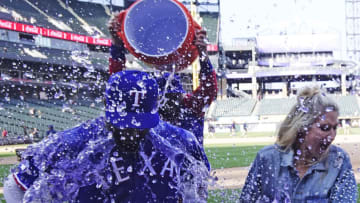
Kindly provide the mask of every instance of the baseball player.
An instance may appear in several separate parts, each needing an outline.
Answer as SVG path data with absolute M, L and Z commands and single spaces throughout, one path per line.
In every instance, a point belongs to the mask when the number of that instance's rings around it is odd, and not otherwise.
M 174 125 L 181 127 L 190 131 L 196 136 L 201 145 L 203 142 L 204 115 L 207 108 L 217 96 L 217 85 L 216 74 L 210 61 L 208 56 L 206 38 L 206 31 L 202 30 L 196 30 L 195 37 L 193 44 L 198 48 L 200 63 L 200 84 L 198 88 L 191 93 L 186 94 L 181 84 L 179 76 L 168 77 L 172 75 L 166 73 L 157 79 L 161 90 L 162 90 L 165 95 L 165 100 L 159 107 L 159 112 L 163 120 L 167 121 Z M 112 37 L 111 56 L 109 59 L 109 73 L 112 74 L 125 69 L 125 64 L 126 60 L 125 55 L 126 50 L 122 41 L 117 35 L 116 32 L 122 27 L 116 19 L 117 14 L 116 13 L 109 23 L 109 30 Z M 166 81 L 170 79 L 171 80 L 170 85 L 169 84 L 165 90 Z
M 208 169 L 204 163 L 208 164 L 206 156 L 201 146 L 193 134 L 185 130 L 160 120 L 157 110 L 158 86 L 155 79 L 147 73 L 136 71 L 120 71 L 110 77 L 105 93 L 106 108 L 104 116 L 84 123 L 71 129 L 51 135 L 39 143 L 29 146 L 22 156 L 23 160 L 13 171 L 4 184 L 4 196 L 7 202 L 61 202 L 65 201 L 74 202 L 174 202 L 183 201 L 206 202 L 206 180 L 208 176 Z

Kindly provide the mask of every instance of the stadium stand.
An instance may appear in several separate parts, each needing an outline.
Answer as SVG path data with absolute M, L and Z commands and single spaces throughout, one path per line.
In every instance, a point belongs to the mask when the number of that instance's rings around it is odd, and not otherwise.
M 62 130 L 72 127 L 78 123 L 98 117 L 103 111 L 101 105 L 87 102 L 80 102 L 73 104 L 69 104 L 65 102 L 56 100 L 51 101 L 51 100 L 46 101 L 34 99 L 20 100 L 7 98 L 7 99 L 0 99 L 0 106 L 3 113 L 0 116 L 0 122 L 2 127 L 8 130 L 9 134 L 9 137 L 26 137 L 23 130 L 22 126 L 26 126 L 28 129 L 35 128 L 39 130 L 41 137 L 44 137 L 49 125 L 53 125 L 57 131 Z
M 229 99 L 218 100 L 214 103 L 215 107 L 213 111 L 211 116 L 214 117 L 227 117 L 246 116 L 250 116 L 254 108 L 256 103 L 256 99 L 242 98 L 227 98 Z
M 107 6 L 98 4 L 83 2 L 81 2 L 73 0 L 74 1 L 68 1 L 68 3 L 69 7 L 73 9 L 75 13 L 82 18 L 88 23 L 93 26 L 95 26 L 103 32 L 106 36 L 110 36 L 110 35 L 107 28 L 107 23 L 110 18 L 111 14 L 109 9 Z M 65 2 L 64 0 L 61 1 Z
M 252 99 L 243 97 L 241 98 L 233 98 L 229 97 L 231 98 L 219 99 L 213 103 L 212 112 L 210 117 L 214 118 L 223 117 L 235 117 L 249 116 L 255 115 L 260 119 L 265 117 L 268 118 L 272 116 L 281 117 L 287 115 L 291 108 L 296 102 L 296 98 L 266 98 L 259 101 Z M 330 95 L 336 101 L 339 106 L 340 110 L 340 119 L 345 119 L 349 118 L 356 119 L 360 118 L 360 107 L 357 98 L 353 95 L 346 96 Z
M 39 36 L 32 35 L 21 38 L 20 33 L 13 32 L 11 37 L 2 36 L 5 30 L 0 30 L 0 81 L 2 88 L 2 92 L 9 95 L 0 99 L 0 126 L 8 129 L 10 138 L 24 135 L 21 125 L 38 128 L 42 134 L 47 130 L 48 125 L 53 124 L 57 130 L 62 130 L 81 122 L 98 116 L 102 111 L 100 98 L 103 82 L 107 77 L 108 59 L 109 55 L 108 50 L 87 44 L 78 43 L 56 39 L 46 39 L 50 43 L 39 43 Z M 226 76 L 228 81 L 221 81 L 217 84 L 230 83 L 238 79 L 239 87 L 244 83 L 249 84 L 251 79 L 249 66 L 256 66 L 256 72 L 257 82 L 273 83 L 293 80 L 303 82 L 302 77 L 298 77 L 300 73 L 309 71 L 326 72 L 326 76 L 331 67 L 337 74 L 346 68 L 354 65 L 336 61 L 331 49 L 324 52 L 298 52 L 294 53 L 282 52 L 277 53 L 267 52 L 259 52 L 255 37 L 245 39 L 243 46 L 234 49 L 225 50 L 225 58 L 220 60 L 225 62 L 226 68 L 218 72 L 218 76 Z M 109 38 L 107 27 L 107 22 L 112 12 L 123 8 L 73 0 L 54 0 L 50 1 L 28 0 L 0 0 L 0 19 L 11 21 L 83 35 L 99 36 Z M 263 99 L 258 101 L 251 95 L 247 97 L 219 99 L 213 104 L 210 117 L 227 117 L 229 121 L 233 118 L 240 117 L 252 117 L 254 122 L 263 117 L 277 117 L 285 116 L 295 102 L 295 98 L 288 98 L 284 95 L 279 94 L 282 98 L 267 98 L 263 95 Z M 356 96 L 333 96 L 340 107 L 340 118 L 351 119 L 359 119 L 359 104 Z M 219 13 L 201 12 L 202 26 L 206 29 L 210 44 L 217 44 Z M 48 95 L 50 100 L 31 99 L 34 93 L 39 94 L 39 89 L 44 90 Z M 216 69 L 220 66 L 218 54 L 215 50 L 209 58 Z M 192 77 L 184 74 L 181 78 L 190 78 L 187 83 L 182 83 L 188 91 L 192 88 L 191 81 Z M 28 113 L 32 108 L 41 111 L 41 117 Z M 281 71 L 286 72 L 287 68 L 297 73 L 288 75 L 280 75 Z M 19 96 L 19 88 L 24 90 L 27 96 L 21 100 Z M 341 75 L 334 75 L 326 79 L 326 81 L 336 80 Z M 73 99 L 76 104 L 70 104 L 63 100 Z M 246 75 L 246 77 L 235 78 L 240 74 Z M 341 88 L 332 90 L 339 94 Z M 263 74 L 272 71 L 272 75 L 268 76 Z M 293 94 L 292 89 L 288 89 L 288 94 Z M 64 96 L 55 95 L 62 91 Z M 97 87 L 96 91 L 86 89 Z M 289 77 L 279 81 L 279 77 Z M 269 118 L 268 122 L 278 122 Z M 227 77 L 230 73 L 235 77 Z M 267 93 L 267 89 L 259 91 Z M 259 88 L 267 87 L 264 85 Z
M 333 95 L 332 98 L 336 101 L 339 106 L 340 110 L 340 114 L 339 117 L 342 118 L 356 118 L 360 117 L 360 109 L 358 101 L 356 97 L 357 96 L 352 95 L 344 96 L 337 96 Z
M 19 22 L 34 24 L 46 26 L 48 24 L 46 20 L 44 20 L 44 17 L 40 15 L 38 11 L 28 4 L 23 0 L 2 0 L 0 3 L 1 9 L 0 13 L 2 13 L 2 17 L 6 20 L 14 21 Z
M 0 3 L 0 18 L 6 20 L 35 25 L 46 28 L 65 31 L 79 34 L 97 36 L 105 37 L 105 36 L 109 37 L 109 34 L 107 30 L 106 24 L 110 16 L 110 12 L 109 7 L 98 4 L 74 1 L 68 1 L 54 0 L 50 5 L 47 1 L 29 0 L 2 0 Z M 120 7 L 113 7 L 113 10 L 120 10 Z
M 267 99 L 264 99 L 259 102 L 259 105 L 258 112 L 256 112 L 256 115 L 260 116 L 281 115 L 285 115 L 289 112 L 291 108 L 296 102 L 296 98 L 271 98 Z M 351 118 L 360 117 L 359 115 L 360 109 L 356 96 L 351 95 L 347 96 L 339 96 L 331 95 L 331 96 L 336 102 L 339 106 L 340 110 L 340 114 L 339 117 L 342 118 Z
M 29 24 L 47 28 L 72 32 L 76 32 L 85 33 L 85 31 L 78 26 L 78 22 L 72 23 L 76 26 L 69 25 L 61 19 L 62 15 L 66 15 L 68 17 L 67 12 L 62 9 L 60 9 L 57 2 L 53 1 L 55 3 L 49 4 L 45 1 L 36 1 L 30 2 L 32 1 L 16 0 L 2 0 L 0 3 L 3 11 L 11 14 L 11 19 L 4 19 L 7 20 Z M 55 8 L 58 9 L 60 10 L 55 10 Z M 65 19 L 71 19 L 67 18 Z
M 203 22 L 203 26 L 207 32 L 209 42 L 213 44 L 216 43 L 217 43 L 218 23 L 218 14 L 210 13 L 201 13 L 201 15 Z
M 53 1 L 50 5 L 47 1 L 21 0 L 3 0 L 0 2 L 0 6 L 4 8 L 4 10 L 11 14 L 12 19 L 4 19 L 22 23 L 36 25 L 38 26 L 52 29 L 85 34 L 86 32 L 80 25 L 82 24 L 76 19 L 66 10 L 60 6 L 58 1 Z
M 53 0 L 51 4 L 48 3 L 43 1 L 33 0 L 26 0 L 26 4 L 27 3 L 37 10 L 37 12 L 43 15 L 47 21 L 48 25 L 52 25 L 55 28 L 60 29 L 65 31 L 65 30 L 76 33 L 86 33 L 86 30 L 82 28 L 81 23 L 81 22 L 76 19 L 69 11 L 63 8 L 60 4 L 62 2 L 55 0 Z
M 6 47 L 4 52 L 0 54 L 0 56 L 7 59 L 11 59 L 25 61 L 37 62 L 53 64 L 66 65 L 72 65 L 71 51 L 62 50 L 58 49 L 54 49 L 43 47 L 38 47 L 33 45 L 3 41 L 0 41 L 0 47 Z
M 0 3 L 0 18 L 6 20 L 36 25 L 42 27 L 58 30 L 66 31 L 79 34 L 98 36 L 105 37 L 103 36 L 110 37 L 107 27 L 107 23 L 110 17 L 112 12 L 118 11 L 122 9 L 121 7 L 113 6 L 110 10 L 109 6 L 85 2 L 81 2 L 76 0 L 54 0 L 50 5 L 48 1 L 28 0 L 2 0 Z M 201 16 L 203 20 L 203 26 L 207 30 L 209 42 L 213 44 L 217 42 L 218 20 L 218 13 L 209 13 L 203 12 Z
M 296 103 L 296 99 L 294 98 L 278 98 L 272 99 L 264 99 L 259 102 L 259 106 L 258 111 L 256 114 L 259 116 L 276 115 L 285 115 L 289 112 L 291 107 Z

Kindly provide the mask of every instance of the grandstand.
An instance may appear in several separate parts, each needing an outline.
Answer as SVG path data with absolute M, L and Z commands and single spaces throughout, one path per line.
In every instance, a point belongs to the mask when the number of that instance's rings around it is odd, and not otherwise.
M 236 97 L 232 97 L 219 99 L 213 103 L 207 116 L 209 120 L 219 128 L 224 128 L 229 131 L 229 128 L 225 126 L 230 126 L 233 121 L 236 121 L 238 124 L 247 123 L 250 131 L 269 131 L 273 132 L 281 121 L 283 120 L 290 111 L 291 107 L 296 103 L 296 97 L 285 97 L 273 98 L 270 96 L 261 100 L 257 100 L 252 98 Z M 360 108 L 358 96 L 352 95 L 343 96 L 339 95 L 331 95 L 331 96 L 339 106 L 340 110 L 339 121 L 345 120 L 354 127 L 359 127 L 358 125 L 360 121 Z
M 111 14 L 109 8 L 106 7 L 99 4 L 93 4 L 85 2 L 71 1 L 55 0 L 50 3 L 34 0 L 5 0 L 0 2 L 0 15 L 1 19 L 28 24 L 34 24 L 40 27 L 71 32 L 74 33 L 88 35 L 98 35 L 102 37 L 109 36 L 106 27 L 106 23 Z M 119 7 L 113 7 L 114 10 L 119 10 Z
M 44 137 L 49 125 L 55 125 L 56 130 L 60 131 L 74 126 L 75 124 L 80 123 L 98 116 L 103 112 L 101 105 L 87 102 L 70 104 L 56 100 L 53 101 L 49 100 L 43 101 L 35 99 L 27 100 L 21 100 L 5 98 L 5 100 L 1 100 L 1 109 L 4 114 L 1 114 L 0 119 L 3 128 L 7 129 L 11 136 L 23 136 L 23 128 L 18 126 L 25 126 L 29 129 L 36 128 L 41 132 L 41 136 Z
M 259 102 L 259 108 L 255 115 L 257 115 L 261 117 L 278 115 L 280 116 L 284 116 L 289 112 L 291 108 L 296 102 L 296 98 L 292 97 L 294 98 L 276 98 L 264 99 Z M 360 109 L 358 101 L 356 96 L 350 95 L 348 96 L 332 96 L 335 102 L 339 105 L 340 109 L 340 113 L 339 117 L 340 119 L 351 118 L 360 118 L 359 115 Z
M 216 103 L 211 115 L 213 117 L 230 117 L 249 116 L 253 115 L 259 116 L 259 120 L 264 117 L 275 116 L 283 116 L 287 115 L 291 108 L 296 102 L 296 98 L 267 98 L 260 101 L 256 101 L 255 99 L 239 98 L 232 98 L 224 99 L 216 101 Z M 340 109 L 340 118 L 359 118 L 360 109 L 358 101 L 356 96 L 331 96 L 339 105 Z
M 215 108 L 212 113 L 211 117 L 234 117 L 247 116 L 251 116 L 252 113 L 254 109 L 257 100 L 253 99 L 229 98 L 228 99 L 218 100 L 216 101 Z
M 6 129 L 8 132 L 9 138 L 0 140 L 0 145 L 9 144 L 16 144 L 29 143 L 46 137 L 46 132 L 51 124 L 54 127 L 56 131 L 61 131 L 73 127 L 77 124 L 97 117 L 103 112 L 101 105 L 93 103 L 89 105 L 89 102 L 77 103 L 70 105 L 66 102 L 62 102 L 58 100 L 52 101 L 49 100 L 45 101 L 41 101 L 36 99 L 28 100 L 22 100 L 12 99 L 9 97 L 4 98 L 6 99 L 0 101 L 0 109 L 2 113 L 0 116 L 0 121 L 1 129 Z M 31 138 L 30 134 L 35 128 L 39 132 L 38 137 Z
M 240 124 L 246 122 L 251 130 L 266 129 L 270 131 L 275 130 L 277 125 L 282 121 L 295 102 L 295 96 L 299 89 L 307 85 L 312 85 L 316 84 L 327 90 L 333 97 L 340 107 L 340 120 L 344 120 L 348 123 L 359 123 L 359 67 L 358 63 L 359 59 L 355 59 L 352 55 L 358 53 L 351 44 L 344 44 L 344 41 L 354 42 L 354 36 L 347 33 L 356 32 L 352 28 L 343 26 L 347 20 L 349 25 L 356 24 L 356 13 L 338 12 L 338 8 L 345 8 L 345 6 L 355 6 L 354 2 L 340 2 L 334 3 L 337 10 L 328 10 L 320 17 L 314 8 L 321 7 L 325 2 L 285 2 L 280 6 L 274 3 L 268 10 L 261 10 L 256 2 L 250 2 L 245 5 L 237 6 L 234 1 L 221 3 L 220 11 L 221 15 L 219 31 L 219 68 L 218 72 L 220 88 L 218 99 L 209 109 L 208 117 L 217 127 L 228 126 L 234 121 Z M 249 14 L 250 10 L 258 14 L 256 18 Z M 326 26 L 329 20 L 333 18 L 331 26 Z M 302 15 L 307 16 L 302 19 L 297 18 Z M 273 21 L 269 21 L 269 16 L 273 16 Z M 317 20 L 306 20 L 312 17 Z M 347 40 L 339 36 L 347 36 Z M 291 13 L 287 9 L 292 9 Z M 289 13 L 286 17 L 284 13 Z
M 4 97 L 0 98 L 1 107 L 5 113 L 0 122 L 10 129 L 10 135 L 19 135 L 22 131 L 14 128 L 18 122 L 41 129 L 42 134 L 50 122 L 56 123 L 59 130 L 67 128 L 74 124 L 91 118 L 99 114 L 102 107 L 99 102 L 104 88 L 104 82 L 108 76 L 107 72 L 109 52 L 109 35 L 106 24 L 112 12 L 121 10 L 125 7 L 72 0 L 56 0 L 50 2 L 31 0 L 2 0 L 0 4 L 0 40 L 0 80 Z M 219 125 L 229 125 L 235 120 L 240 123 L 248 122 L 251 130 L 255 130 L 259 123 L 268 123 L 275 126 L 283 119 L 295 101 L 294 96 L 299 88 L 307 84 L 317 83 L 327 89 L 339 103 L 341 111 L 340 118 L 358 122 L 359 103 L 357 93 L 359 89 L 358 78 L 358 61 L 339 57 L 338 39 L 332 35 L 322 33 L 310 36 L 287 35 L 286 39 L 281 35 L 237 35 L 229 44 L 218 37 L 223 31 L 223 24 L 219 24 L 219 14 L 218 4 L 199 1 L 198 6 L 202 20 L 202 25 L 208 32 L 210 60 L 217 70 L 219 81 L 219 93 L 217 101 L 209 108 L 208 119 L 217 120 Z M 47 29 L 57 34 L 74 35 L 74 40 L 39 34 L 24 30 L 15 30 L 8 27 L 12 22 L 22 26 L 37 25 L 29 30 L 36 28 Z M 185 89 L 191 92 L 192 84 L 191 71 L 185 69 L 181 74 Z M 127 54 L 127 67 L 139 69 L 141 65 L 131 55 Z M 43 114 L 41 119 L 28 115 L 29 108 L 39 109 Z M 77 113 L 62 112 L 69 100 L 76 102 L 71 108 Z M 13 120 L 22 113 L 25 120 Z M 15 110 L 20 104 L 22 111 Z M 316 41 L 317 46 L 308 47 Z M 188 7 L 188 1 L 182 1 Z M 85 105 L 83 101 L 92 101 Z M 55 115 L 61 115 L 57 121 Z M 302 43 L 296 43 L 299 39 Z M 99 38 L 101 43 L 97 43 Z
M 105 87 L 104 82 L 108 76 L 107 70 L 108 64 L 109 36 L 106 25 L 111 13 L 109 6 L 84 2 L 55 0 L 50 2 L 46 1 L 26 0 L 5 0 L 0 2 L 0 18 L 1 22 L 0 31 L 0 79 L 1 87 L 0 108 L 1 113 L 0 120 L 0 127 L 8 131 L 9 139 L 16 143 L 24 142 L 32 129 L 37 128 L 40 137 L 44 137 L 49 125 L 53 125 L 56 131 L 60 131 L 72 127 L 77 124 L 96 117 L 102 113 L 102 93 Z M 112 11 L 121 10 L 123 7 L 111 6 Z M 23 128 L 28 129 L 26 134 Z

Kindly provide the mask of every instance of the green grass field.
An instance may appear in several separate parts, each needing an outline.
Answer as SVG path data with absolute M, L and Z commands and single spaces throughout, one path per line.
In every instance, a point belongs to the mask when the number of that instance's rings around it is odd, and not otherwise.
M 10 168 L 14 165 L 0 165 L 0 187 L 3 187 L 3 183 L 4 179 L 5 178 L 9 175 L 10 171 Z
M 6 201 L 4 199 L 3 194 L 0 194 L 0 203 L 6 203 Z
M 223 190 L 212 190 L 208 191 L 208 203 L 214 203 L 225 202 L 223 203 L 232 202 L 237 202 L 239 199 L 241 193 L 241 189 L 227 189 Z
M 268 137 L 277 135 L 274 133 L 276 132 L 248 132 L 244 137 Z M 219 132 L 220 133 L 215 133 L 214 137 L 217 138 L 230 138 L 230 132 L 221 133 Z M 352 135 L 360 135 L 360 128 L 350 128 L 349 130 L 349 134 Z M 344 133 L 344 132 L 343 128 L 338 128 L 337 131 L 337 135 L 343 135 Z M 236 132 L 234 136 L 231 137 L 242 137 L 241 132 Z M 205 138 L 209 137 L 209 136 L 208 132 L 204 132 L 204 134 Z
M 4 153 L 0 153 L 0 159 L 2 157 L 6 157 L 15 156 L 15 153 L 9 152 L 2 152 Z M 1 163 L 0 162 L 0 164 L 1 164 Z
M 260 149 L 264 147 L 265 146 L 259 145 L 261 146 L 220 146 L 222 147 L 216 146 L 206 146 L 205 149 L 208 158 L 211 165 L 212 169 L 226 168 L 239 167 L 249 166 L 255 158 L 256 154 Z
M 242 136 L 243 135 L 239 132 L 236 132 L 232 137 L 265 137 L 274 136 L 274 132 L 248 132 L 246 135 Z M 230 135 L 230 133 L 216 133 L 214 136 L 214 137 L 219 138 L 227 138 L 231 137 Z M 205 138 L 209 137 L 209 134 L 207 133 L 205 133 Z

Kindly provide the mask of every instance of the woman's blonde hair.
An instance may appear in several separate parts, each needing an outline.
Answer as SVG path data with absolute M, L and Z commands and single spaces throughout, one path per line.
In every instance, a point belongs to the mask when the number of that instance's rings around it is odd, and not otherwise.
M 307 86 L 299 91 L 297 98 L 297 102 L 292 108 L 285 119 L 280 126 L 278 130 L 276 144 L 285 150 L 291 149 L 294 145 L 299 134 L 300 133 L 305 133 L 316 120 L 322 115 L 326 112 L 334 111 L 339 112 L 338 105 L 318 86 Z

